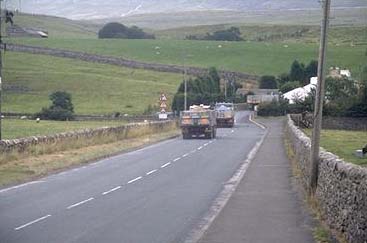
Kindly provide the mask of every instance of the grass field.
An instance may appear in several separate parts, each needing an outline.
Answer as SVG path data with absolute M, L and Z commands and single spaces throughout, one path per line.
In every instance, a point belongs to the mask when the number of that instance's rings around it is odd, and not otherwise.
M 68 121 L 64 122 L 60 121 L 41 121 L 40 123 L 36 123 L 36 121 L 32 120 L 6 119 L 2 121 L 2 131 L 3 139 L 10 139 L 27 137 L 31 136 L 46 135 L 54 134 L 63 132 L 80 130 L 82 129 L 91 128 L 108 127 L 119 126 L 127 123 L 124 121 Z
M 206 33 L 212 33 L 219 30 L 227 29 L 233 26 L 239 27 L 241 32 L 242 38 L 246 40 L 253 41 L 285 42 L 312 43 L 319 43 L 320 31 L 320 26 L 294 25 L 275 25 L 267 24 L 269 25 L 229 24 L 221 24 L 219 25 L 206 25 L 159 30 L 155 31 L 157 38 L 162 39 L 185 39 L 186 36 L 191 35 L 202 37 L 206 35 Z M 367 44 L 367 26 L 332 26 L 329 31 L 328 41 L 333 45 L 356 43 L 363 43 Z
M 328 151 L 337 155 L 341 158 L 348 162 L 354 163 L 355 164 L 367 166 L 367 158 L 357 158 L 354 154 L 355 150 L 360 149 L 366 144 L 367 140 L 367 131 L 355 131 L 333 130 L 322 130 L 320 143 L 322 147 Z M 311 136 L 313 130 L 307 129 L 305 131 L 308 136 Z
M 140 26 L 138 27 L 157 29 L 164 29 L 191 26 L 225 24 L 239 24 L 244 23 L 254 25 L 262 24 L 283 25 L 320 25 L 322 17 L 322 13 L 321 9 L 316 9 L 282 10 L 272 10 L 251 11 L 225 11 L 220 10 L 204 11 L 188 11 L 182 12 L 160 13 L 145 14 L 133 15 L 117 19 L 113 19 L 110 21 L 118 21 L 126 24 Z M 331 11 L 331 25 L 344 25 L 351 26 L 366 25 L 366 8 L 333 9 Z M 95 20 L 99 23 L 107 20 Z
M 82 51 L 99 54 L 121 57 L 148 62 L 155 63 L 176 64 L 183 65 L 184 61 L 184 56 L 186 56 L 186 65 L 205 67 L 213 66 L 224 69 L 243 72 L 260 75 L 267 75 L 265 74 L 278 75 L 284 72 L 288 72 L 291 64 L 296 59 L 307 64 L 310 60 L 318 58 L 318 44 L 288 43 L 290 44 L 280 43 L 236 42 L 196 41 L 172 40 L 98 40 L 88 39 L 84 40 L 68 39 L 13 39 L 12 41 L 17 43 Z M 351 69 L 353 75 L 358 76 L 361 65 L 367 64 L 366 46 L 360 45 L 352 46 L 348 45 L 334 46 L 329 45 L 327 54 L 328 66 L 337 66 Z
M 116 112 L 131 114 L 141 114 L 150 105 L 157 105 L 161 92 L 165 92 L 170 102 L 178 86 L 182 79 L 182 75 L 176 74 L 164 73 L 142 70 L 130 69 L 109 65 L 89 63 L 85 62 L 53 57 L 20 53 L 6 52 L 4 59 L 4 72 L 3 87 L 5 91 L 2 98 L 3 102 L 2 108 L 3 112 L 10 112 L 33 113 L 40 111 L 42 107 L 48 107 L 50 103 L 48 96 L 51 92 L 61 90 L 71 92 L 73 101 L 75 113 L 80 114 L 110 114 Z

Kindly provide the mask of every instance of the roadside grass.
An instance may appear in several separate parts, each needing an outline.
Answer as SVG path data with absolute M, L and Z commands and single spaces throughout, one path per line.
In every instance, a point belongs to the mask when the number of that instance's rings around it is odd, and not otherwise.
M 87 39 L 83 40 L 73 39 L 45 39 L 15 38 L 8 41 L 16 43 L 71 50 L 104 55 L 120 57 L 141 61 L 153 63 L 173 64 L 194 66 L 206 68 L 212 66 L 222 69 L 242 72 L 259 75 L 278 75 L 285 72 L 289 72 L 290 66 L 295 59 L 305 63 L 318 58 L 318 44 L 263 42 L 234 42 L 212 41 L 170 40 L 133 40 L 111 39 L 97 40 L 99 39 Z M 332 46 L 331 44 L 328 48 L 328 61 L 327 66 L 337 66 L 350 69 L 354 77 L 358 77 L 360 72 L 360 66 L 367 62 L 367 58 L 364 54 L 367 46 L 359 45 L 354 46 L 348 45 Z
M 323 148 L 328 151 L 338 156 L 348 162 L 358 165 L 367 166 L 367 158 L 359 158 L 354 155 L 355 150 L 360 149 L 367 143 L 367 131 L 357 131 L 335 130 L 321 130 L 321 136 L 320 143 Z M 312 136 L 312 129 L 304 129 L 305 133 L 310 137 Z
M 179 133 L 176 126 L 168 126 L 162 131 L 158 132 L 151 129 L 141 129 L 130 132 L 125 139 L 114 135 L 66 141 L 55 144 L 37 145 L 30 147 L 24 151 L 20 152 L 14 151 L 10 153 L 0 154 L 0 186 L 15 184 L 39 178 L 46 175 L 84 164 L 113 155 L 124 152 L 143 146 L 150 144 L 178 135 Z
M 2 112 L 36 113 L 40 111 L 42 107 L 47 107 L 50 105 L 49 94 L 55 91 L 66 91 L 71 93 L 75 112 L 77 114 L 111 114 L 118 112 L 131 115 L 136 114 L 141 114 L 146 110 L 149 105 L 153 106 L 157 106 L 161 92 L 164 92 L 168 98 L 168 107 L 182 79 L 182 75 L 176 74 L 125 68 L 111 65 L 90 63 L 76 60 L 46 56 L 12 52 L 6 52 L 4 59 L 4 68 L 2 106 Z
M 51 121 L 43 120 L 38 123 L 34 120 L 7 119 L 3 119 L 2 122 L 2 133 L 3 139 L 11 139 L 22 138 L 32 136 L 38 136 L 49 135 L 59 133 L 84 129 L 91 128 L 108 127 L 122 126 L 128 122 L 122 120 L 120 121 Z

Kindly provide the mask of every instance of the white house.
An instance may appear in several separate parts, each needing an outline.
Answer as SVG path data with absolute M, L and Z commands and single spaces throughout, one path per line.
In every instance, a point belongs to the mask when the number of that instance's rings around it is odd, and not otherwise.
M 318 81 L 317 77 L 312 77 L 310 80 L 310 84 L 307 85 L 303 87 L 297 88 L 288 92 L 284 94 L 283 95 L 284 98 L 288 100 L 290 104 L 294 104 L 297 101 L 304 101 L 307 96 L 309 95 L 312 90 L 312 89 L 316 89 L 316 88 Z

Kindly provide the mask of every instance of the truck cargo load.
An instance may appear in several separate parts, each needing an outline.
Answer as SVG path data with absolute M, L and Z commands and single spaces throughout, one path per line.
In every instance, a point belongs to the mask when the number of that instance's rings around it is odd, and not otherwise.
M 180 125 L 182 132 L 183 138 L 186 139 L 194 137 L 198 137 L 203 136 L 207 138 L 211 139 L 216 137 L 216 116 L 215 111 L 209 109 L 209 106 L 205 106 L 201 105 L 202 106 L 191 106 L 189 111 L 182 111 L 180 115 Z
M 233 103 L 216 103 L 215 108 L 216 114 L 216 118 L 217 126 L 220 127 L 233 127 L 234 125 L 234 115 L 235 117 L 234 107 Z

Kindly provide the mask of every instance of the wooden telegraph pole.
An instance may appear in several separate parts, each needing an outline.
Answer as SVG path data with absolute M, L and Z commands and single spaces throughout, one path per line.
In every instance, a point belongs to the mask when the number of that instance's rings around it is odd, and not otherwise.
M 3 45 L 2 40 L 2 5 L 2 0 L 0 0 L 0 142 L 2 139 L 2 104 L 2 65 L 2 49 Z
M 317 185 L 319 165 L 320 136 L 321 127 L 322 121 L 323 103 L 325 94 L 325 63 L 327 40 L 327 33 L 329 24 L 330 2 L 332 0 L 322 0 L 323 8 L 323 18 L 321 28 L 321 33 L 319 54 L 318 67 L 318 80 L 314 114 L 313 131 L 312 135 L 311 150 L 310 163 L 311 161 L 310 177 L 309 184 L 309 194 L 312 195 L 315 193 Z

